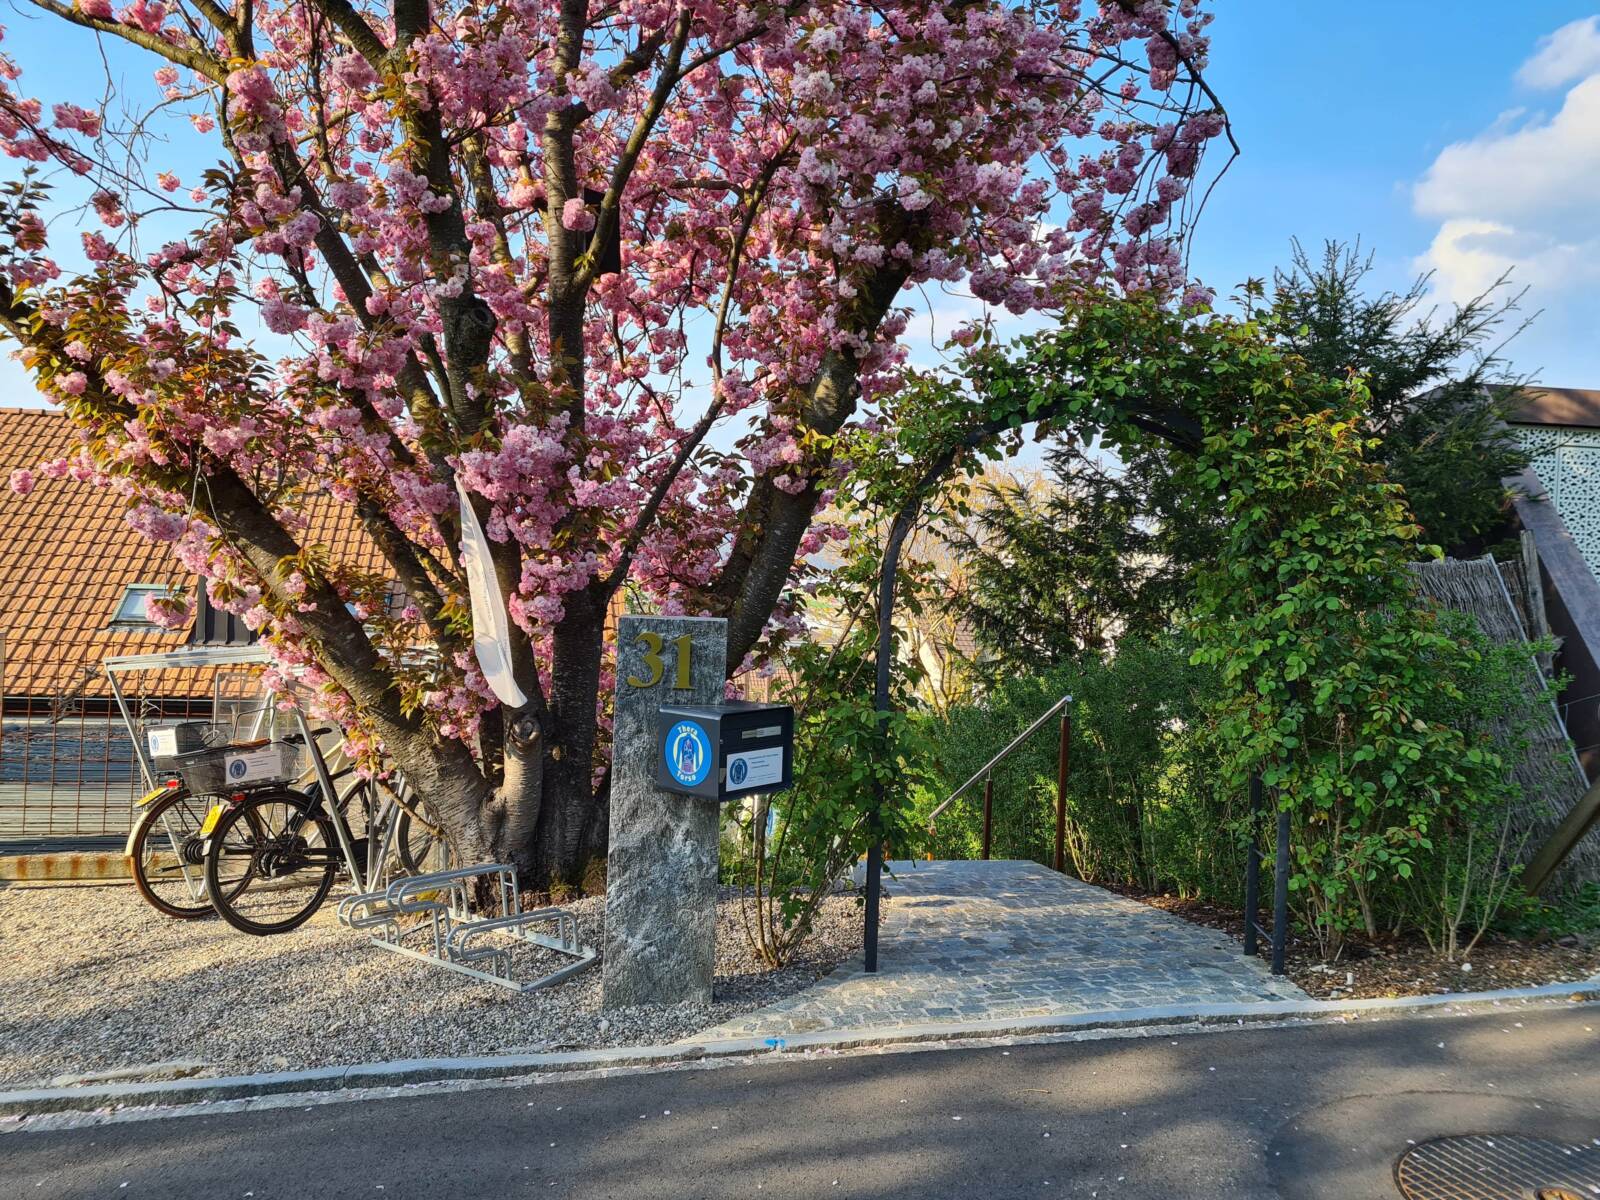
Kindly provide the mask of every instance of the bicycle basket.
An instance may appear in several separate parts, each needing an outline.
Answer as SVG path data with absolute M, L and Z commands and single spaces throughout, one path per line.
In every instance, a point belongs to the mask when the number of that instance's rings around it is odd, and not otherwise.
M 167 759 L 221 746 L 230 740 L 231 735 L 227 726 L 215 722 L 194 720 L 148 729 L 146 737 L 149 754 L 156 759 Z
M 158 759 L 153 764 L 158 773 L 177 776 L 192 794 L 220 794 L 246 790 L 287 781 L 297 777 L 299 765 L 299 749 L 279 741 L 260 745 L 226 745 Z

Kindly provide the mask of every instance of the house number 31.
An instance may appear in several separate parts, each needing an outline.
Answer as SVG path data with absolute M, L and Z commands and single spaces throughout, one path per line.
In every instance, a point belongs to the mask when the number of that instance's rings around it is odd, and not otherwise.
M 631 674 L 626 681 L 631 687 L 653 687 L 661 681 L 665 672 L 665 664 L 662 654 L 666 644 L 660 635 L 652 631 L 643 631 L 635 640 L 635 644 L 641 644 L 645 647 L 644 662 L 650 673 L 647 679 Z M 691 636 L 686 634 L 672 640 L 675 662 L 673 685 L 674 689 L 689 689 L 691 685 Z

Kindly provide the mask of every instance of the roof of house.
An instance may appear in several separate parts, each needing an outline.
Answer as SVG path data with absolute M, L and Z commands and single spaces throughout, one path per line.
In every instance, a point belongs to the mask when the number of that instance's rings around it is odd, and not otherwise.
M 1506 419 L 1509 423 L 1526 425 L 1600 428 L 1600 389 L 1529 387 L 1522 391 L 1523 404 L 1509 413 Z
M 72 452 L 77 447 L 71 421 L 57 410 L 0 407 L 0 696 L 104 698 L 110 694 L 99 665 L 107 656 L 151 653 L 183 648 L 190 631 L 115 628 L 110 623 L 128 584 L 165 584 L 192 591 L 197 582 L 164 545 L 148 541 L 126 523 L 127 502 L 113 491 L 70 480 L 39 478 L 29 495 L 18 495 L 5 485 L 10 473 Z M 381 559 L 347 506 L 331 497 L 320 497 L 311 518 L 312 540 L 328 546 L 333 560 L 381 571 Z M 217 684 L 216 670 L 171 670 L 141 672 L 124 690 L 145 697 L 210 699 Z

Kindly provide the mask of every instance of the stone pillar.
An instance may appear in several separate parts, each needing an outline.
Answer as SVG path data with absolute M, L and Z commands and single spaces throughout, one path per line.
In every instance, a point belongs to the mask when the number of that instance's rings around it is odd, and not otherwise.
M 623 616 L 619 619 L 610 804 L 602 1003 L 609 1008 L 648 1003 L 710 1002 L 712 991 L 715 940 L 719 807 L 715 802 L 663 791 L 655 788 L 656 712 L 662 704 L 718 704 L 723 701 L 726 657 L 726 620 L 708 618 Z

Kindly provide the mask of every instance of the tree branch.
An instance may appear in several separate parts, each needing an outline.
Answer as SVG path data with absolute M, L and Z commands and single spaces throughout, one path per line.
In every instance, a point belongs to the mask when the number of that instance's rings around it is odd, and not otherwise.
M 651 526 L 672 485 L 693 453 L 709 432 L 723 408 L 724 398 L 719 392 L 713 399 L 706 412 L 680 444 L 667 470 L 657 482 L 628 536 L 616 565 L 604 585 L 608 598 L 625 580 L 634 555 Z M 792 137 L 781 152 L 769 162 L 745 201 L 745 210 L 733 242 L 712 343 L 711 358 L 714 384 L 720 384 L 723 376 L 721 350 L 733 293 L 749 234 L 771 181 L 793 143 Z
M 681 78 L 678 71 L 691 26 L 691 11 L 686 7 L 679 14 L 668 55 L 648 102 L 637 118 L 628 140 L 613 167 L 607 191 L 602 201 L 590 245 L 589 264 L 575 277 L 574 286 L 583 292 L 590 285 L 603 255 L 602 250 L 618 232 L 621 195 L 640 155 L 674 88 Z
M 311 0 L 312 4 L 337 28 L 343 33 L 352 47 L 374 68 L 380 68 L 388 51 L 380 36 L 357 10 L 346 0 Z
M 810 524 L 821 491 L 820 482 L 833 455 L 825 450 L 813 462 L 805 488 L 795 494 L 777 488 L 771 474 L 759 476 L 745 505 L 732 550 L 713 591 L 728 612 L 728 670 L 736 671 L 757 641 L 789 577 L 800 542 Z M 858 363 L 854 354 L 829 350 L 801 405 L 801 425 L 805 430 L 828 436 L 837 432 L 852 413 L 859 393 Z M 874 334 L 909 274 L 905 267 L 898 266 L 874 272 L 857 296 L 855 327 L 865 336 Z
M 209 54 L 195 48 L 175 45 L 156 35 L 122 22 L 92 17 L 82 11 L 58 0 L 27 0 L 34 6 L 74 24 L 117 37 L 146 49 L 175 64 L 189 68 L 218 84 L 224 83 L 228 73 L 226 65 Z
M 352 697 L 383 734 L 413 736 L 422 730 L 420 717 L 403 713 L 395 680 L 358 619 L 347 608 L 330 581 L 319 570 L 303 569 L 307 589 L 297 596 L 288 593 L 281 567 L 283 560 L 300 557 L 303 548 L 230 466 L 210 459 L 211 470 L 201 476 L 204 486 L 195 489 L 195 501 L 229 546 L 250 566 L 265 592 L 296 611 L 296 617 L 317 648 L 323 669 Z M 8 282 L 0 281 L 0 326 L 23 346 L 63 359 L 65 335 L 55 325 L 39 320 L 36 308 L 15 296 Z M 83 363 L 80 368 L 89 382 L 77 403 L 94 409 L 104 420 L 131 419 L 138 414 L 133 406 L 110 390 L 95 363 Z M 197 446 L 190 451 L 200 462 L 205 453 Z

